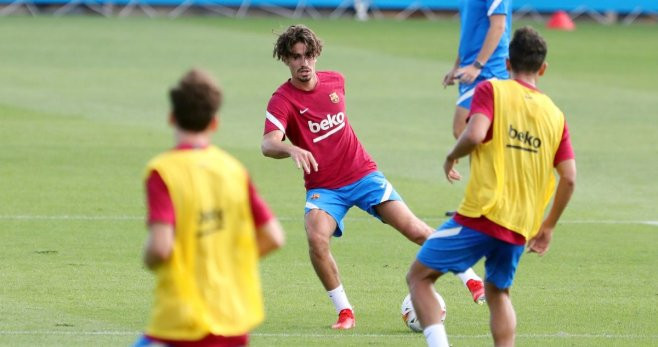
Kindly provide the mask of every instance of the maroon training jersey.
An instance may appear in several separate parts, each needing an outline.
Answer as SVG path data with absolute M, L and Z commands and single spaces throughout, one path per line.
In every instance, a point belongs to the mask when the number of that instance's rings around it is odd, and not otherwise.
M 318 163 L 318 172 L 304 173 L 305 189 L 321 188 L 334 189 L 351 184 L 368 174 L 377 170 L 376 164 L 360 143 L 348 121 L 345 106 L 345 95 L 344 78 L 340 73 L 329 71 L 317 71 L 318 83 L 312 91 L 304 91 L 294 87 L 289 80 L 280 86 L 273 94 L 267 106 L 264 134 L 280 129 L 293 144 L 312 153 Z

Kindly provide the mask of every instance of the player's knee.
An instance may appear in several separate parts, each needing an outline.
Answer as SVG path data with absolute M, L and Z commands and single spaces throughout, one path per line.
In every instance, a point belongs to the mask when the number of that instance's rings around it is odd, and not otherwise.
M 411 218 L 405 226 L 406 231 L 405 235 L 413 242 L 422 245 L 431 234 L 433 230 L 426 224 L 417 218 Z
M 407 272 L 406 277 L 405 277 L 408 288 L 410 288 L 411 289 L 413 284 L 415 283 L 414 280 L 411 270 Z
M 309 250 L 312 256 L 315 255 L 320 255 L 328 252 L 329 248 L 329 239 L 320 233 L 309 232 L 307 235 L 308 238 Z
M 411 292 L 416 285 L 420 282 L 421 278 L 417 272 L 412 267 L 407 273 L 405 278 L 406 280 L 407 285 L 410 291 Z

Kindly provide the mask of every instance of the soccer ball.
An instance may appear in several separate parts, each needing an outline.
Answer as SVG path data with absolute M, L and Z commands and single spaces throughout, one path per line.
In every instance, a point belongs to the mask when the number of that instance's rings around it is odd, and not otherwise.
M 415 332 L 422 332 L 423 329 L 413 307 L 410 294 L 408 294 L 404 299 L 401 306 L 401 311 L 402 319 L 409 329 Z M 444 299 L 436 292 L 434 292 L 436 296 L 443 311 L 441 318 L 441 323 L 445 322 L 446 314 L 446 305 Z

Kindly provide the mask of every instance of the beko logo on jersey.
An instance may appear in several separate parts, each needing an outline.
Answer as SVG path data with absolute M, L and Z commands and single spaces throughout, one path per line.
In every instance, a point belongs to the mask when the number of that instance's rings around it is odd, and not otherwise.
M 514 140 L 521 141 L 522 145 L 529 147 L 525 147 L 516 145 L 512 145 L 508 144 L 507 147 L 510 148 L 518 149 L 533 152 L 537 152 L 537 149 L 541 147 L 542 142 L 540 138 L 530 134 L 529 131 L 522 131 L 515 129 L 511 124 L 508 133 L 509 137 Z
M 313 133 L 317 133 L 323 130 L 327 130 L 339 125 L 344 124 L 344 119 L 345 117 L 343 112 L 340 112 L 334 115 L 327 114 L 326 119 L 324 119 L 318 123 L 312 121 L 308 121 L 309 130 Z

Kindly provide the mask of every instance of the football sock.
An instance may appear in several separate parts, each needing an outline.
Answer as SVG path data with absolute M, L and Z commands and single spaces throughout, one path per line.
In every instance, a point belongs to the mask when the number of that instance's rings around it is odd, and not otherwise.
M 423 333 L 425 336 L 428 347 L 450 347 L 444 325 L 442 324 L 435 324 L 424 328 Z
M 334 305 L 337 314 L 344 309 L 353 309 L 349 302 L 346 294 L 343 288 L 342 284 L 336 288 L 327 292 Z
M 468 268 L 465 272 L 459 273 L 457 275 L 462 281 L 465 286 L 469 280 L 474 279 L 479 281 L 483 280 L 474 272 L 472 268 Z

